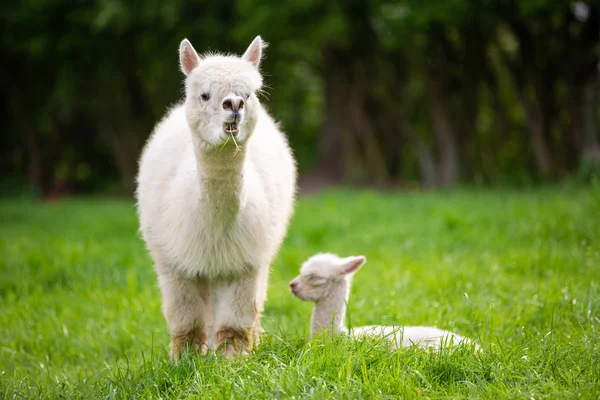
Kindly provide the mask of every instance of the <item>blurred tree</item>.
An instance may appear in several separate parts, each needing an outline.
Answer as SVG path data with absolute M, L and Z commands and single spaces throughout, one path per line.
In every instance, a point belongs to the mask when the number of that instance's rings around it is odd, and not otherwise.
M 167 107 L 181 99 L 182 76 L 178 69 L 177 47 L 182 38 L 188 37 L 199 51 L 215 49 L 240 53 L 257 33 L 271 43 L 263 67 L 268 87 L 262 101 L 282 121 L 306 179 L 313 186 L 342 182 L 386 186 L 418 181 L 425 186 L 451 186 L 461 182 L 519 182 L 537 179 L 559 179 L 582 168 L 593 171 L 600 162 L 599 104 L 600 9 L 594 2 L 554 0 L 450 0 L 442 2 L 369 0 L 293 0 L 278 4 L 263 0 L 241 0 L 231 3 L 212 2 L 95 0 L 89 1 L 25 0 L 0 4 L 2 43 L 3 132 L 0 144 L 0 165 L 3 177 L 25 178 L 29 185 L 49 197 L 72 191 L 88 191 L 118 179 L 127 193 L 133 190 L 139 152 L 150 132 Z
M 598 73 L 599 63 L 600 18 L 598 6 L 594 4 L 585 5 L 588 13 L 585 20 L 578 20 L 571 10 L 573 4 L 585 4 L 581 2 L 543 1 L 530 2 L 502 1 L 499 12 L 507 28 L 506 34 L 513 36 L 506 40 L 502 48 L 505 60 L 519 95 L 525 114 L 538 173 L 542 178 L 562 177 L 577 164 L 577 143 L 581 141 L 580 121 L 582 117 L 580 106 L 583 88 L 595 80 Z M 594 125 L 597 126 L 597 111 Z M 507 46 L 508 41 L 516 44 Z

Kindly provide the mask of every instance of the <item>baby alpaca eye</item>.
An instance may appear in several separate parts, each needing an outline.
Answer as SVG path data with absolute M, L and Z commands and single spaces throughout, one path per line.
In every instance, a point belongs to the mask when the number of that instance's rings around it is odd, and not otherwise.
M 246 93 L 244 96 L 246 101 L 247 99 L 248 101 L 248 99 L 250 95 L 250 93 Z
M 210 98 L 210 94 L 208 93 L 203 93 L 202 92 L 201 97 L 203 101 L 208 101 Z
M 323 278 L 318 276 L 309 276 L 308 279 L 310 283 L 310 284 L 315 285 L 317 286 L 322 285 L 326 282 L 326 279 Z

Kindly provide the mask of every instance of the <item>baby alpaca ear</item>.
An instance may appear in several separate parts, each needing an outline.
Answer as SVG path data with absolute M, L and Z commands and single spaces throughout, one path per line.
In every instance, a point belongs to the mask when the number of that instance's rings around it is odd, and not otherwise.
M 188 39 L 184 39 L 181 43 L 179 48 L 180 64 L 181 71 L 187 76 L 194 70 L 199 63 L 200 59 L 197 53 Z
M 266 47 L 266 43 L 262 41 L 261 37 L 257 36 L 250 45 L 242 57 L 243 60 L 250 62 L 257 69 L 261 60 L 263 47 Z
M 344 275 L 354 274 L 359 269 L 366 263 L 366 256 L 351 256 L 343 259 L 342 263 L 342 270 Z

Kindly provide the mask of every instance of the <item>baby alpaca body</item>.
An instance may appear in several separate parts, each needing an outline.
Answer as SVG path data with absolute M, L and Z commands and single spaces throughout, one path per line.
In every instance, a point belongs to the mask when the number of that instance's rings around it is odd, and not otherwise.
M 300 273 L 290 284 L 292 293 L 301 300 L 315 302 L 311 322 L 311 338 L 325 331 L 331 331 L 335 333 L 344 333 L 348 332 L 345 323 L 346 306 L 349 296 L 351 281 L 354 274 L 366 261 L 365 257 L 361 256 L 341 258 L 333 254 L 317 254 L 303 263 Z M 356 338 L 366 336 L 386 338 L 394 348 L 407 347 L 414 345 L 424 348 L 429 347 L 438 348 L 448 345 L 455 345 L 461 343 L 470 343 L 470 340 L 452 332 L 439 329 L 434 327 L 414 326 L 399 327 L 374 325 L 352 328 L 348 333 Z

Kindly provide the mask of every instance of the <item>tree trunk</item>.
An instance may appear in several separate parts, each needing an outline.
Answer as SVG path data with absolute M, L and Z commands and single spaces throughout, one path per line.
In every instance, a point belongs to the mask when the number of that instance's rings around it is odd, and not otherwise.
M 421 181 L 422 185 L 426 188 L 432 188 L 437 186 L 436 166 L 434 158 L 430 148 L 420 139 L 416 138 L 415 141 L 415 149 L 418 162 L 421 173 Z
M 443 89 L 440 81 L 436 78 L 428 74 L 426 78 L 427 91 L 430 104 L 434 136 L 438 145 L 439 153 L 439 184 L 444 187 L 452 186 L 457 183 L 459 175 L 459 166 L 457 145 L 456 138 L 451 123 Z
M 480 109 L 481 99 L 479 89 L 481 84 L 491 84 L 492 78 L 487 52 L 490 39 L 490 34 L 487 27 L 482 25 L 477 19 L 476 14 L 482 11 L 482 6 L 476 1 L 470 1 L 470 20 L 461 31 L 461 35 L 464 39 L 464 44 L 460 47 L 461 59 L 460 79 L 461 93 L 461 112 L 457 113 L 461 121 L 453 121 L 460 130 L 458 133 L 460 144 L 461 177 L 472 182 L 477 178 L 478 172 L 482 169 L 479 165 L 480 153 L 480 138 L 477 131 L 477 121 Z
M 584 144 L 584 125 L 585 115 L 583 107 L 584 99 L 584 88 L 580 85 L 572 85 L 569 98 L 569 112 L 571 116 L 570 127 L 570 138 L 572 145 L 576 150 L 578 154 L 581 154 Z
M 345 77 L 341 74 L 335 73 L 334 68 L 325 70 L 325 120 L 320 132 L 318 144 L 319 164 L 319 168 L 322 174 L 335 181 L 340 181 L 344 177 L 342 158 L 344 152 L 342 148 L 344 144 L 344 137 L 345 133 L 344 128 L 345 114 L 344 110 L 346 101 L 345 95 L 347 82 Z
M 586 161 L 600 164 L 600 134 L 598 118 L 600 81 L 600 73 L 597 73 L 592 79 L 585 84 L 583 91 L 583 103 L 582 107 L 583 131 L 582 139 L 581 158 Z
M 463 119 L 462 123 L 457 125 L 461 128 L 460 150 L 461 148 L 461 172 L 464 179 L 471 181 L 476 178 L 478 169 L 477 154 L 478 143 L 477 132 L 477 124 L 478 104 L 476 83 L 469 82 L 463 93 L 463 105 L 464 109 L 461 115 Z
M 599 80 L 597 76 L 596 78 L 591 80 L 584 86 L 583 107 L 583 143 L 585 147 L 597 146 L 600 140 L 598 121 L 598 114 Z
M 121 115 L 118 125 L 114 125 L 107 121 L 102 127 L 102 135 L 112 153 L 121 177 L 122 187 L 127 194 L 132 194 L 135 189 L 135 181 L 137 173 L 138 164 L 137 162 L 142 145 L 140 138 L 142 136 L 137 133 L 136 124 L 131 122 L 126 122 L 127 116 Z
M 521 93 L 521 98 L 525 112 L 527 124 L 530 134 L 531 142 L 537 169 L 540 176 L 545 179 L 551 179 L 553 175 L 552 158 L 549 146 L 546 140 L 545 135 L 544 116 L 542 108 L 536 98 L 528 99 L 524 93 Z
M 389 174 L 386 167 L 386 156 L 378 139 L 373 122 L 373 116 L 368 114 L 367 107 L 367 102 L 370 86 L 366 84 L 370 78 L 363 61 L 359 60 L 353 64 L 353 84 L 350 85 L 350 91 L 349 102 L 347 111 L 350 115 L 350 121 L 352 125 L 354 134 L 359 144 L 358 148 L 360 149 L 362 144 L 365 172 L 362 180 L 365 182 L 371 182 L 378 186 L 388 185 L 389 181 Z M 379 101 L 389 101 L 389 99 L 382 99 Z
M 405 116 L 403 112 L 396 112 L 395 118 L 398 122 L 400 130 L 406 139 L 414 149 L 419 167 L 421 178 L 421 185 L 426 188 L 433 188 L 437 186 L 438 179 L 436 175 L 437 173 L 434 156 L 430 147 L 421 139 L 417 135 L 414 131 L 411 125 Z
M 7 91 L 8 99 L 14 119 L 16 125 L 20 135 L 23 139 L 29 161 L 27 171 L 28 184 L 35 189 L 42 191 L 44 187 L 43 177 L 42 156 L 36 137 L 35 129 L 32 124 L 30 116 L 27 115 L 27 109 L 24 103 L 22 92 L 14 80 L 9 77 L 10 75 L 3 74 L 5 78 L 4 81 Z
M 317 168 L 303 180 L 303 185 L 310 185 L 307 180 L 331 183 L 351 182 L 361 184 L 386 185 L 389 181 L 389 174 L 386 164 L 386 158 L 373 124 L 373 117 L 368 112 L 366 104 L 369 94 L 369 87 L 364 84 L 369 79 L 363 59 L 364 55 L 356 56 L 354 51 L 326 48 L 324 54 L 326 60 L 324 74 L 326 104 L 325 109 L 325 119 L 319 139 Z
M 500 153 L 512 136 L 512 126 L 505 107 L 499 96 L 495 96 L 492 101 L 494 112 L 495 127 L 493 136 L 489 143 L 483 158 L 485 167 L 487 170 L 487 174 L 491 180 L 498 177 L 499 172 L 497 160 L 502 158 Z

